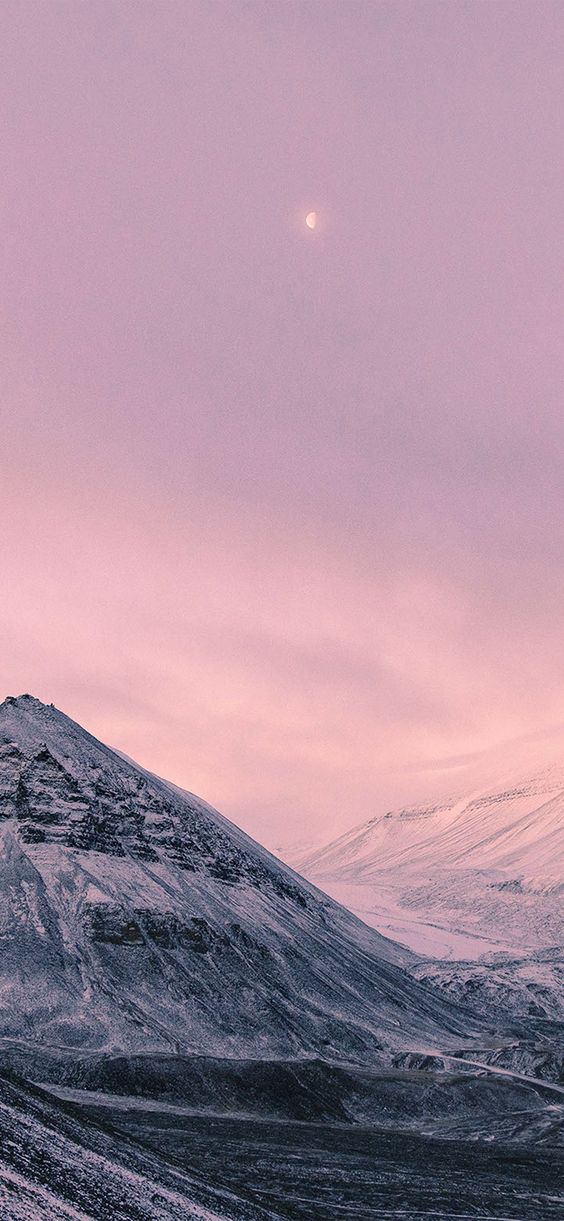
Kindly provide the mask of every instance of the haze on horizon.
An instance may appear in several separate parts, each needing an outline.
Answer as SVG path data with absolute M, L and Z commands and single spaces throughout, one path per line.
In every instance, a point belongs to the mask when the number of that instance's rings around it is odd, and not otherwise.
M 564 7 L 551 0 L 475 3 L 278 0 L 89 1 L 4 0 L 0 46 L 2 294 L 1 361 L 1 696 L 28 691 L 62 709 L 104 740 L 201 795 L 268 844 L 332 835 L 392 805 L 444 788 L 452 768 L 437 766 L 517 738 L 539 740 L 564 721 L 564 666 L 560 635 L 564 586 L 563 266 L 564 166 L 562 154 Z

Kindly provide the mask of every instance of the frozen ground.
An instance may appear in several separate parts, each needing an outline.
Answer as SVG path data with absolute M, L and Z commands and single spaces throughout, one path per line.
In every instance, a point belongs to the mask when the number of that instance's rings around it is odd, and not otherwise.
M 227 1192 L 221 1194 L 207 1188 L 198 1176 L 180 1173 L 154 1154 L 116 1137 L 116 1133 L 94 1124 L 86 1123 L 36 1090 L 0 1079 L 0 1215 L 3 1221 L 266 1221 L 270 1214 Z
M 502 1221 L 555 1221 L 563 1215 L 562 1179 L 564 1155 L 542 1143 L 486 1144 L 477 1132 L 472 1115 L 436 1140 L 408 1131 L 388 1128 L 188 1114 L 184 1108 L 133 1099 L 89 1096 L 73 1090 L 73 1104 L 51 1100 L 44 1093 L 0 1080 L 0 1214 L 4 1221 L 369 1221 L 373 1218 L 436 1221 L 485 1217 Z M 506 1124 L 546 1124 L 546 1111 L 540 1106 L 534 1113 L 505 1116 Z

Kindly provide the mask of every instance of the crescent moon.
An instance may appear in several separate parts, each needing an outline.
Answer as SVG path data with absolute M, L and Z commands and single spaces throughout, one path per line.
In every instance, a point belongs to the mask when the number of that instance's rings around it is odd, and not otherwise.
M 312 230 L 315 229 L 317 222 L 317 214 L 315 211 L 311 211 L 306 215 L 305 222 L 308 228 Z

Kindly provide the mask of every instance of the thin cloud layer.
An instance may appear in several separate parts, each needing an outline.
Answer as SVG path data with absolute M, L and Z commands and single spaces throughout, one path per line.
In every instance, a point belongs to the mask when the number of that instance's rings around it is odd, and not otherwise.
M 416 770 L 562 721 L 564 697 L 558 623 L 563 581 L 562 234 L 564 183 L 561 154 L 563 14 L 560 4 L 301 4 L 99 4 L 6 4 L 2 52 L 2 332 L 2 673 L 5 692 L 28 689 L 62 707 L 130 754 L 209 798 L 270 843 L 341 828 L 437 782 L 436 773 Z M 312 207 L 320 218 L 315 233 L 302 224 Z

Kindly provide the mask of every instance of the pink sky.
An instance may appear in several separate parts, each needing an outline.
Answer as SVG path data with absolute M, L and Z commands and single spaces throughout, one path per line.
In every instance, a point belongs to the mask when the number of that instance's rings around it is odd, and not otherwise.
M 289 0 L 87 0 L 4 0 L 0 19 L 2 476 L 1 695 L 27 691 L 55 703 L 107 741 L 202 795 L 269 844 L 329 836 L 395 802 L 417 797 L 448 776 L 425 765 L 564 721 L 564 435 L 562 386 L 564 369 L 564 4 L 557 2 Z M 302 221 L 313 207 L 321 220 L 314 233 Z

